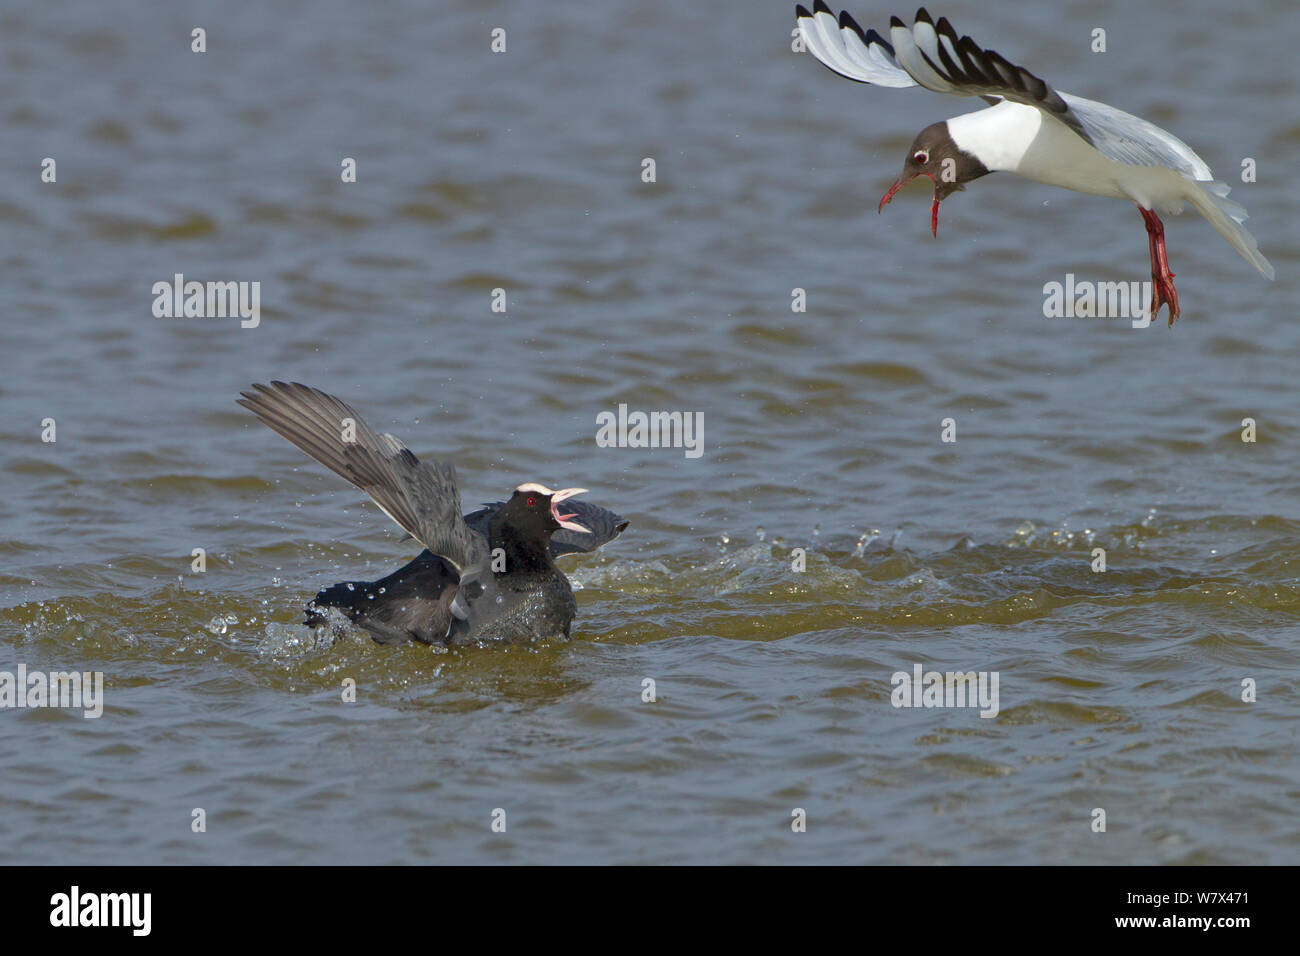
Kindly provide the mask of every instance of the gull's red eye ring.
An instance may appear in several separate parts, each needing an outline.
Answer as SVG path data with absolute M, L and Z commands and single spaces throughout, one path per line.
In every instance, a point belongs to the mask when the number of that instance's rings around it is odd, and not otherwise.
M 923 150 L 916 152 L 913 156 L 913 161 L 920 165 L 923 165 L 929 161 L 929 156 L 927 152 Z
M 535 507 L 536 500 L 533 496 L 529 496 L 527 500 L 527 504 L 529 508 Z

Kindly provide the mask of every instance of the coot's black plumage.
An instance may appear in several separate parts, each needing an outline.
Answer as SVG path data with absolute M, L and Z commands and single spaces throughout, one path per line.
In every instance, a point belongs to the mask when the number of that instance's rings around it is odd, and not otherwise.
M 491 504 L 464 516 L 453 467 L 449 462 L 419 459 L 395 436 L 375 433 L 349 405 L 323 392 L 297 383 L 273 382 L 269 385 L 256 384 L 238 400 L 266 425 L 369 495 L 375 503 L 426 550 L 398 571 L 376 582 L 345 582 L 320 591 L 306 609 L 309 626 L 325 623 L 325 608 L 338 608 L 380 643 L 514 643 L 568 636 L 577 605 L 567 578 L 553 563 L 557 555 L 594 550 L 620 534 L 629 523 L 609 510 L 569 500 L 584 489 L 553 490 L 534 482 L 520 485 L 508 501 Z

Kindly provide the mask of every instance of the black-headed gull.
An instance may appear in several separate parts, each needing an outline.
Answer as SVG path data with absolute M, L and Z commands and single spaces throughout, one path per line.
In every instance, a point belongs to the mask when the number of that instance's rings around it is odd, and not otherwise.
M 1244 207 L 1226 198 L 1230 188 L 1214 180 L 1209 166 L 1181 140 L 1149 122 L 1105 104 L 1060 92 L 1026 70 L 958 35 L 944 17 L 934 22 L 923 7 L 910 27 L 896 17 L 891 18 L 889 43 L 873 30 L 864 31 L 847 11 L 836 18 L 822 0 L 816 0 L 813 12 L 798 4 L 796 19 L 808 50 L 833 72 L 859 82 L 894 88 L 921 86 L 932 91 L 986 99 L 992 106 L 925 127 L 912 142 L 901 175 L 882 197 L 878 211 L 903 187 L 922 174 L 935 182 L 930 223 L 936 237 L 939 203 L 963 184 L 991 172 L 1002 171 L 1087 194 L 1130 200 L 1138 204 L 1148 232 L 1153 282 L 1151 317 L 1167 302 L 1171 323 L 1181 313 L 1166 256 L 1162 215 L 1177 215 L 1188 201 L 1259 273 L 1272 280 L 1275 271 L 1242 223 L 1247 217 Z

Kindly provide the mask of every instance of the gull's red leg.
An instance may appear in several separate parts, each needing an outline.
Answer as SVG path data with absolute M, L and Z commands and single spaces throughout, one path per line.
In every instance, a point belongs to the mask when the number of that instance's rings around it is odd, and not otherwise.
M 1153 287 L 1150 315 L 1153 320 L 1163 304 L 1167 303 L 1170 309 L 1169 326 L 1180 314 L 1177 294 L 1173 284 L 1174 274 L 1170 271 L 1167 259 L 1163 223 L 1153 210 L 1139 208 L 1145 222 L 1149 238 Z

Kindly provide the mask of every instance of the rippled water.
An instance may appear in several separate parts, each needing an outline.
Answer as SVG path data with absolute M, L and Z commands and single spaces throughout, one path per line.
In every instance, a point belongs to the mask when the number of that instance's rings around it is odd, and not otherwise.
M 788 48 L 793 4 L 263 4 L 218 21 L 203 4 L 40 4 L 0 15 L 3 301 L 0 668 L 104 671 L 104 717 L 56 709 L 0 711 L 0 860 L 35 862 L 1294 862 L 1297 857 L 1300 478 L 1296 476 L 1296 207 L 1289 158 L 1300 144 L 1293 5 L 1079 3 L 998 8 L 960 1 L 933 11 L 1063 88 L 1137 112 L 1185 137 L 1230 182 L 1279 278 L 1268 284 L 1190 214 L 1167 225 L 1184 317 L 1137 331 L 1118 319 L 1043 319 L 1044 282 L 1146 279 L 1146 239 L 1132 207 L 992 175 L 945 203 L 936 241 L 921 186 L 873 212 L 917 129 L 975 104 L 846 83 Z M 334 391 L 414 448 L 456 460 L 466 501 L 492 500 L 525 479 L 580 486 L 633 522 L 604 552 L 565 563 L 581 591 L 573 641 L 523 650 L 380 648 L 352 630 L 314 636 L 298 626 L 301 604 L 324 584 L 387 573 L 415 552 L 373 506 L 234 405 L 239 389 L 276 377 Z M 262 282 L 262 320 L 153 318 L 151 286 L 175 275 Z M 595 416 L 618 406 L 703 412 L 706 452 L 597 448 Z M 891 707 L 891 674 L 924 668 L 1000 673 L 1000 713 Z M 855 6 L 865 25 L 910 11 Z M 1238 183 L 1242 157 L 1258 160 L 1259 182 Z M 206 26 L 208 53 L 189 52 L 192 27 Z M 1108 29 L 1108 53 L 1088 51 L 1093 28 Z M 342 157 L 357 159 L 358 183 L 340 183 Z M 43 157 L 57 159 L 57 184 L 39 182 Z M 507 29 L 506 53 L 488 49 L 495 26 Z M 792 809 L 807 810 L 807 833 L 791 832 Z M 507 313 L 490 310 L 493 289 L 507 289 Z

